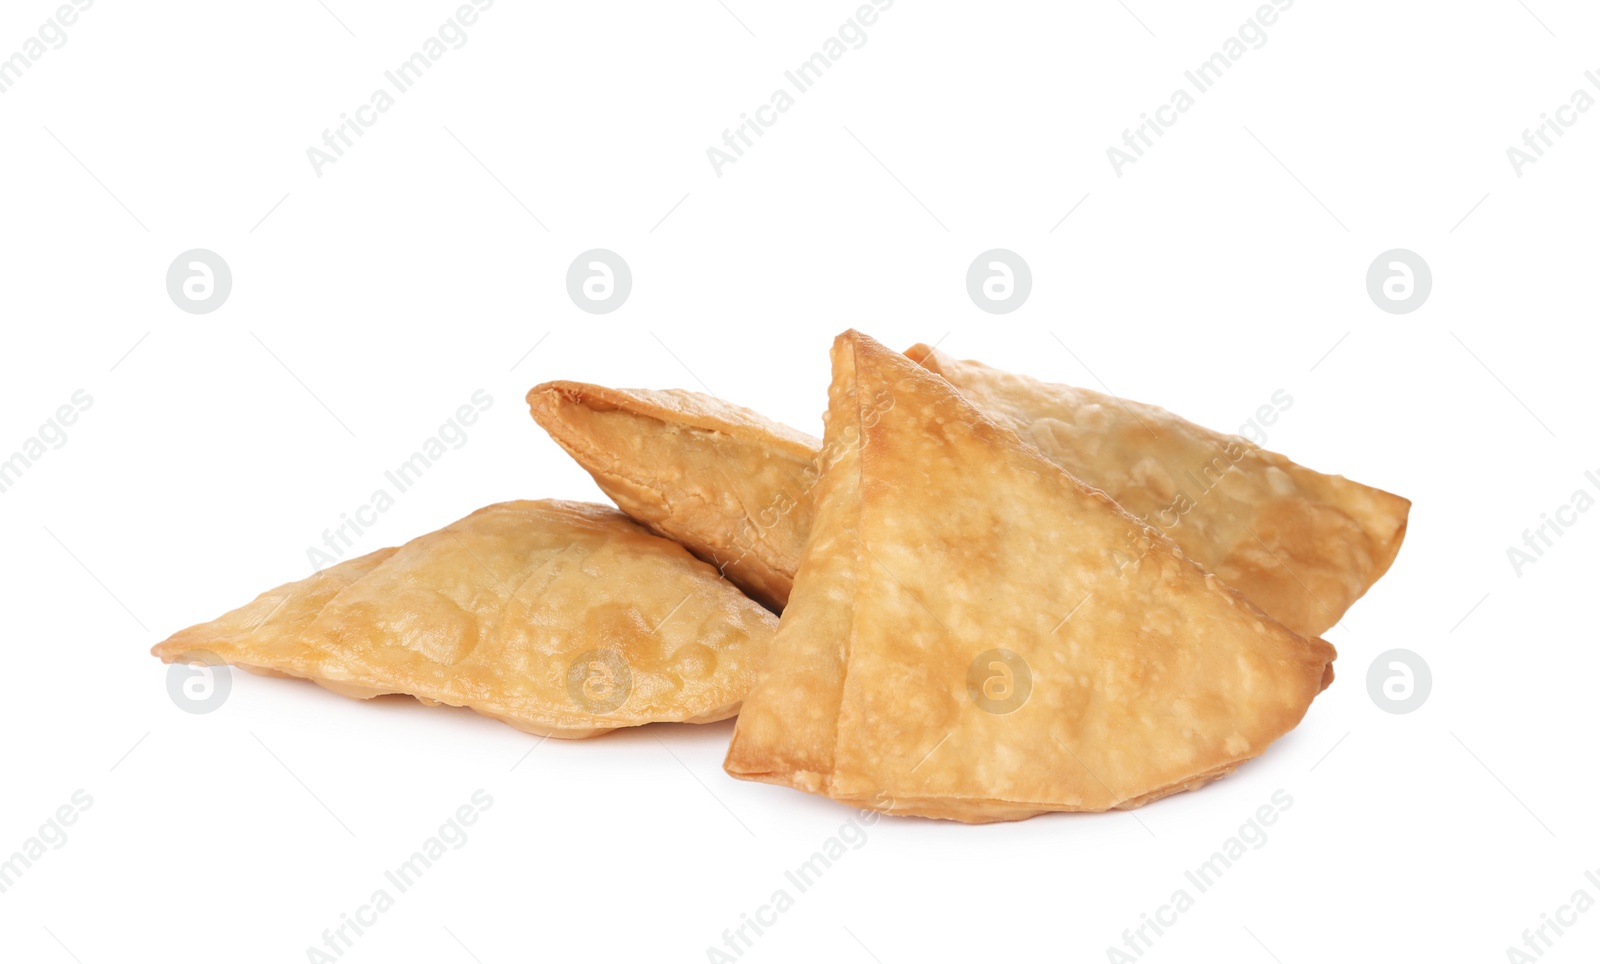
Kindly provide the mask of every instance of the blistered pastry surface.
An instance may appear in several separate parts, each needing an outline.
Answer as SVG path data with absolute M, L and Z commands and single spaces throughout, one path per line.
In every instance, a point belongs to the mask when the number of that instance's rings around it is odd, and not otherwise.
M 1088 485 L 1101 489 L 1131 513 L 1164 532 L 1190 556 L 1296 632 L 1315 636 L 1327 630 L 1389 568 L 1403 539 L 1410 501 L 1338 476 L 1316 472 L 1239 438 L 1211 431 L 1157 407 L 1005 372 L 976 362 L 956 360 L 920 344 L 905 354 L 945 378 L 980 410 Z

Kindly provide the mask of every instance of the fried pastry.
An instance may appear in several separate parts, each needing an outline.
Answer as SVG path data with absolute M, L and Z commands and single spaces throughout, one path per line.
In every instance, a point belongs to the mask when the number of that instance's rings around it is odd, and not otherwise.
M 816 439 L 750 411 L 695 392 L 616 389 L 558 380 L 534 387 L 526 397 L 535 420 L 581 465 L 624 512 L 657 533 L 681 543 L 759 601 L 779 609 L 786 600 L 810 522 L 809 489 L 818 474 L 813 461 L 820 443 Z
M 169 663 L 207 653 L 251 671 L 308 678 L 337 693 L 358 698 L 400 693 L 428 703 L 464 706 L 531 733 L 576 739 L 654 721 L 711 722 L 733 716 L 753 681 L 776 627 L 776 618 L 675 543 L 653 535 L 612 508 L 575 502 L 523 501 L 489 506 L 433 534 L 350 561 L 272 591 L 217 620 L 182 631 L 151 651 Z
M 1407 499 L 1336 476 L 1316 472 L 1237 437 L 1214 432 L 1157 407 L 1002 371 L 973 361 L 958 361 L 919 343 L 905 354 L 946 379 L 985 415 L 1014 432 L 1079 479 L 1106 492 L 1126 510 L 1167 533 L 1188 555 L 1297 633 L 1313 637 L 1325 631 L 1389 569 L 1404 537 L 1410 504 Z M 1125 551 L 1142 551 L 1135 541 Z
M 735 777 L 779 784 L 890 812 L 974 822 L 1020 819 L 1048 811 L 1128 809 L 1223 776 L 1295 726 L 1331 676 L 1332 646 L 1295 635 L 1189 559 L 1176 546 L 979 412 L 945 381 L 863 335 L 850 331 L 836 340 L 825 439 L 831 458 L 816 488 L 814 525 L 770 656 L 737 721 L 724 768 Z M 1118 555 L 1130 528 L 1142 529 L 1147 550 L 1130 560 Z

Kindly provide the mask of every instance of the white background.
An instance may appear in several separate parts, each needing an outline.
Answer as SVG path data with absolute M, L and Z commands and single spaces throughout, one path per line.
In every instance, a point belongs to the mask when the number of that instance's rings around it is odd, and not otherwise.
M 820 435 L 830 338 L 853 325 L 898 348 L 936 339 L 951 354 L 1164 405 L 1202 423 L 1234 431 L 1279 388 L 1294 397 L 1267 446 L 1414 500 L 1409 537 L 1391 573 L 1331 631 L 1340 675 L 1296 730 L 1227 780 L 1137 811 L 977 827 L 909 819 L 882 821 L 744 953 L 745 961 L 1100 960 L 1279 788 L 1295 802 L 1254 849 L 1143 955 L 1149 961 L 1499 961 L 1600 868 L 1593 818 L 1596 511 L 1518 576 L 1505 553 L 1600 470 L 1594 423 L 1597 109 L 1516 177 L 1505 151 L 1600 69 L 1600 11 L 1574 0 L 1298 3 L 1120 179 L 1105 153 L 1250 17 L 1255 3 L 896 4 L 745 156 L 716 177 L 705 152 L 851 16 L 855 3 L 496 4 L 343 158 L 317 176 L 305 154 L 454 12 L 452 2 L 293 1 L 251 7 L 171 0 L 157 4 L 96 3 L 0 100 L 0 264 L 5 339 L 0 458 L 17 448 L 80 388 L 92 408 L 0 500 L 9 681 L 0 711 L 0 857 L 19 846 L 80 788 L 94 799 L 67 836 L 0 896 L 0 939 L 16 961 L 300 961 L 479 787 L 495 800 L 470 834 L 342 956 L 349 961 L 703 960 L 851 815 L 834 802 L 727 778 L 719 768 L 731 726 L 660 727 L 579 743 L 535 740 L 470 712 L 345 700 L 308 685 L 239 675 L 219 711 L 189 716 L 171 701 L 150 644 L 310 571 L 306 554 L 479 388 L 495 399 L 484 420 L 362 539 L 360 552 L 404 541 L 496 500 L 603 497 L 526 416 L 523 393 L 547 378 L 706 390 Z M 1021 253 L 1035 275 L 1031 299 L 1008 316 L 979 312 L 963 289 L 968 263 L 992 246 Z M 1433 268 L 1433 295 L 1411 315 L 1379 312 L 1364 290 L 1368 263 L 1395 246 L 1417 250 Z M 189 248 L 216 250 L 233 268 L 232 297 L 212 315 L 180 313 L 163 287 L 168 264 Z M 1410 716 L 1381 712 L 1364 685 L 1373 657 L 1396 646 L 1420 652 L 1434 670 L 1433 696 Z M 633 267 L 632 297 L 613 315 L 580 313 L 563 284 L 576 253 L 614 249 Z M 0 57 L 20 49 L 55 7 L 19 0 L 0 11 Z M 1544 960 L 1590 961 L 1600 948 L 1600 911 L 1589 910 Z

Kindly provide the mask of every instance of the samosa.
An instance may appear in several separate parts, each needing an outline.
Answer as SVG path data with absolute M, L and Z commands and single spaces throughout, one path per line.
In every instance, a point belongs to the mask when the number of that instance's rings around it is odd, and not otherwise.
M 1219 778 L 1293 728 L 1331 677 L 1332 646 L 1291 632 L 1189 559 L 1166 537 L 1128 515 L 1104 493 L 1085 485 L 972 406 L 949 383 L 858 332 L 837 339 L 813 527 L 770 656 L 737 721 L 725 768 L 736 777 L 779 784 L 890 812 L 975 822 L 1020 819 L 1044 812 L 1130 808 Z M 1130 561 L 1118 558 L 1129 528 L 1142 529 L 1147 550 Z
M 168 663 L 217 658 L 253 672 L 306 678 L 347 697 L 410 694 L 425 703 L 464 706 L 534 734 L 577 739 L 654 721 L 713 722 L 735 715 L 761 664 L 777 624 L 774 616 L 681 547 L 648 532 L 616 510 L 596 505 L 552 500 L 492 505 L 396 549 L 380 550 L 264 594 L 251 604 L 177 634 L 151 650 Z
M 685 546 L 755 598 L 776 610 L 786 601 L 811 517 L 809 490 L 815 481 L 818 440 L 753 412 L 708 395 L 682 390 L 612 389 L 568 380 L 537 385 L 526 397 L 533 417 L 595 480 L 620 509 L 653 531 Z

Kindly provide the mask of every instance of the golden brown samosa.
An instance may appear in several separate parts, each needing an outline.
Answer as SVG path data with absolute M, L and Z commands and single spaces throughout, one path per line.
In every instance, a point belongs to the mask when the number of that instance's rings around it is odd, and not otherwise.
M 536 386 L 526 397 L 535 420 L 581 465 L 624 512 L 657 533 L 679 542 L 764 604 L 780 609 L 786 599 L 810 523 L 809 489 L 818 473 L 813 464 L 819 441 L 751 411 L 696 392 L 619 389 L 558 380 Z
M 518 501 L 491 506 L 396 549 L 381 550 L 272 591 L 216 620 L 182 631 L 152 650 L 167 663 L 208 653 L 251 671 L 307 678 L 343 695 L 363 698 L 401 692 L 429 704 L 464 706 L 532 733 L 576 739 L 654 721 L 710 722 L 734 716 L 765 656 L 777 619 L 675 543 L 655 536 L 613 509 L 573 501 Z
M 739 717 L 724 767 L 735 777 L 781 784 L 887 812 L 977 822 L 1018 819 L 1044 812 L 1130 808 L 1223 776 L 1295 726 L 1331 676 L 1332 646 L 1294 634 L 1197 566 L 1156 530 L 1145 530 L 1148 551 L 1124 564 L 1115 557 L 1129 527 L 1141 524 L 974 408 L 945 381 L 862 335 L 850 331 L 837 339 L 824 442 L 830 461 L 815 491 L 815 524 L 766 666 Z

